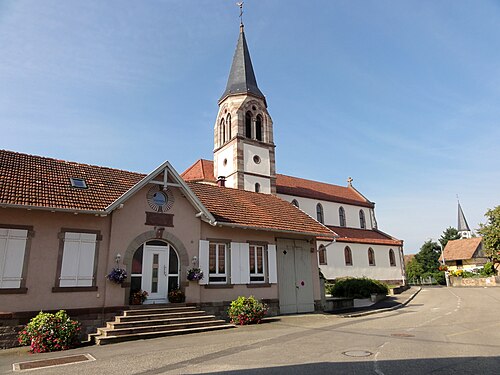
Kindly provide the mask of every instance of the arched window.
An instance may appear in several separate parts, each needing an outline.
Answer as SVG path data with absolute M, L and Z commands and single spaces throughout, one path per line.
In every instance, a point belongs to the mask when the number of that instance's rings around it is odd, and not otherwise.
M 255 136 L 257 140 L 262 141 L 262 125 L 263 121 L 262 120 L 262 116 L 259 114 L 256 119 L 256 131 L 255 129 L 256 134 Z
M 374 250 L 371 248 L 369 248 L 368 251 L 368 261 L 370 266 L 375 266 L 375 257 Z
M 224 119 L 221 119 L 220 124 L 219 131 L 220 141 L 220 145 L 222 145 L 225 143 L 226 139 L 225 128 L 225 124 Z
M 390 249 L 389 252 L 389 256 L 390 266 L 394 266 L 394 267 L 396 266 L 396 262 L 395 255 L 393 249 Z
M 229 113 L 226 118 L 227 138 L 226 136 L 226 138 L 228 142 L 231 138 L 231 116 Z
M 293 199 L 291 203 L 298 208 L 299 208 L 299 204 L 297 200 L 295 199 Z
M 317 215 L 317 221 L 323 224 L 324 222 L 323 208 L 321 204 L 319 202 L 316 207 Z
M 324 245 L 320 245 L 318 250 L 319 262 L 320 265 L 327 265 L 326 249 Z
M 339 209 L 339 220 L 341 228 L 346 226 L 346 222 L 345 211 L 343 207 L 341 206 Z
M 360 228 L 362 229 L 366 229 L 366 224 L 364 212 L 362 209 L 359 212 Z
M 252 136 L 252 114 L 249 110 L 245 115 L 245 135 L 247 138 L 251 138 Z
M 350 248 L 346 246 L 344 250 L 345 264 L 347 266 L 352 266 L 353 264 L 352 257 L 352 253 Z
M 260 192 L 261 187 L 259 183 L 255 183 L 255 192 L 258 192 L 256 193 Z

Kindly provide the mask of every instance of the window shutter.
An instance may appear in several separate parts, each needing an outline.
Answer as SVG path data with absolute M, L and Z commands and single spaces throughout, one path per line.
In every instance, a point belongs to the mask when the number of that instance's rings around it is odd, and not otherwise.
M 93 282 L 94 268 L 94 264 L 96 245 L 96 234 L 82 233 L 81 238 L 79 252 L 78 273 L 77 282 L 77 286 L 92 286 Z
M 241 243 L 240 246 L 240 278 L 241 284 L 246 284 L 250 283 L 250 277 L 249 244 L 247 243 Z
M 208 284 L 209 274 L 209 241 L 201 240 L 199 242 L 199 268 L 202 270 L 203 274 L 203 279 L 199 280 L 199 284 L 204 285 Z
M 79 234 L 75 233 L 70 233 L 65 233 L 62 264 L 61 269 L 60 283 L 60 287 L 70 287 L 77 286 L 77 280 L 79 257 L 79 242 L 77 238 L 79 239 Z
M 240 246 L 243 244 L 233 242 L 232 241 L 230 245 L 231 271 L 231 284 L 241 284 L 241 279 L 240 252 Z
M 15 229 L 0 229 L 0 288 L 19 288 L 21 285 L 22 273 L 27 236 L 27 230 Z
M 269 283 L 277 283 L 277 273 L 276 252 L 276 245 L 268 245 L 268 255 L 269 275 Z

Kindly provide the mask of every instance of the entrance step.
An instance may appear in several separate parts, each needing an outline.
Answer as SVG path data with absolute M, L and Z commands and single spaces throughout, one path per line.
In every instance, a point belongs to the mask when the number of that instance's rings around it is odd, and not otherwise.
M 163 307 L 156 306 L 154 307 L 134 308 L 123 312 L 122 316 L 116 316 L 114 321 L 107 323 L 106 327 L 97 329 L 97 333 L 89 334 L 89 341 L 99 345 L 103 345 L 118 342 L 152 338 L 210 331 L 223 329 L 234 328 L 234 325 L 228 324 L 222 320 L 217 320 L 214 315 L 209 315 L 193 306 L 177 306 L 171 307 L 167 305 Z

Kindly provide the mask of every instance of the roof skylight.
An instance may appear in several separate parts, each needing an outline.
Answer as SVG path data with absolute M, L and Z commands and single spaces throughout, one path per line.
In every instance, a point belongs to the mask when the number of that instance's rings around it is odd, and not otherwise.
M 70 178 L 71 184 L 71 186 L 77 188 L 81 189 L 85 189 L 88 188 L 88 187 L 85 180 L 81 178 L 72 178 L 74 177 Z

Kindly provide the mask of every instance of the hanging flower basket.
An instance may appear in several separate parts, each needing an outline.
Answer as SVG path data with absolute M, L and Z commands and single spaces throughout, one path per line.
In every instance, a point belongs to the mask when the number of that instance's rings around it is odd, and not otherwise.
M 203 279 L 203 273 L 201 269 L 199 268 L 192 268 L 187 271 L 187 279 L 190 281 L 198 281 Z
M 119 268 L 113 268 L 111 272 L 106 276 L 107 279 L 117 284 L 122 284 L 125 280 L 127 277 L 127 273 L 125 269 Z

